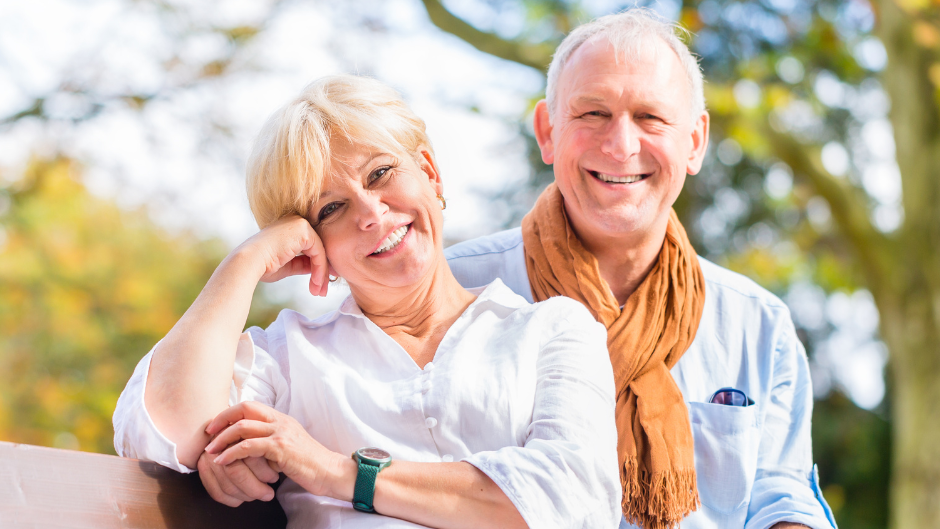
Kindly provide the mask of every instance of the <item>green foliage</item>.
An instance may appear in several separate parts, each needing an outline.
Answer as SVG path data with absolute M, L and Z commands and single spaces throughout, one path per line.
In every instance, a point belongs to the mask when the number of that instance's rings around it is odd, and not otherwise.
M 118 397 L 138 360 L 170 329 L 194 299 L 226 251 L 220 240 L 201 240 L 188 233 L 171 235 L 155 226 L 144 211 L 124 211 L 108 201 L 91 196 L 76 179 L 81 169 L 68 159 L 34 160 L 24 175 L 8 188 L 0 188 L 0 440 L 113 453 L 111 417 Z M 267 324 L 275 313 L 260 299 L 248 324 Z
M 820 480 L 823 485 L 823 492 L 829 503 L 840 526 L 855 529 L 874 529 L 887 527 L 888 493 L 890 478 L 890 426 L 888 422 L 876 414 L 856 407 L 849 399 L 839 392 L 834 392 L 828 397 L 815 403 L 813 418 L 813 442 L 814 456 L 820 463 Z

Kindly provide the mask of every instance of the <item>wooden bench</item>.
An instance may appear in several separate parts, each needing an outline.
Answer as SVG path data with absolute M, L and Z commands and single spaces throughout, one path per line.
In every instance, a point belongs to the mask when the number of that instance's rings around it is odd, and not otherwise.
M 197 474 L 181 474 L 153 463 L 113 456 L 0 442 L 0 528 L 58 528 L 81 529 L 140 528 L 151 529 L 204 528 L 240 529 L 244 528 L 281 529 L 286 527 L 286 516 L 277 501 L 244 503 L 239 508 L 231 508 L 211 500 Z

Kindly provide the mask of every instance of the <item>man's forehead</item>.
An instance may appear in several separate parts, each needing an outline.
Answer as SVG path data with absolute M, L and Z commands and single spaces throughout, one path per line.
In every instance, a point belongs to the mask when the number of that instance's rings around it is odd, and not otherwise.
M 671 55 L 678 59 L 674 52 L 662 38 L 653 34 L 640 37 L 634 40 L 620 42 L 613 40 L 606 34 L 600 34 L 592 37 L 586 41 L 571 54 L 564 69 L 561 71 L 562 78 L 571 66 L 603 62 L 618 66 L 628 66 L 638 68 L 649 68 L 654 67 L 663 60 L 669 60 Z
M 658 35 L 651 35 L 630 45 L 613 43 L 604 35 L 597 35 L 588 40 L 573 52 L 559 76 L 559 95 L 569 103 L 580 103 L 603 102 L 610 94 L 604 94 L 618 87 L 617 82 L 605 87 L 605 82 L 620 76 L 630 75 L 643 77 L 648 81 L 641 84 L 632 83 L 622 87 L 649 92 L 647 96 L 657 99 L 674 96 L 678 94 L 665 94 L 688 83 L 677 54 Z

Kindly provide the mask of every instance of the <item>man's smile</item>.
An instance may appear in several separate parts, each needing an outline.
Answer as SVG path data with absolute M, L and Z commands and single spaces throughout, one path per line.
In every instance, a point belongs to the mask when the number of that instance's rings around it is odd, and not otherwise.
M 595 178 L 606 183 L 629 184 L 637 182 L 648 177 L 651 173 L 632 174 L 616 175 L 617 174 L 602 173 L 597 171 L 587 170 L 588 173 Z

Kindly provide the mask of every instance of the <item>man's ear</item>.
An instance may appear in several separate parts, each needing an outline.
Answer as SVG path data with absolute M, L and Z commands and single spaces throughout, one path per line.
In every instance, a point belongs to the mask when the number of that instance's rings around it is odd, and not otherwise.
M 687 173 L 691 175 L 697 174 L 701 169 L 707 149 L 709 137 L 709 131 L 710 117 L 707 111 L 704 110 L 694 125 L 692 133 L 692 149 L 689 156 L 687 167 Z
M 543 99 L 536 104 L 533 120 L 533 125 L 535 136 L 541 152 L 542 161 L 548 165 L 553 164 L 554 158 L 554 148 L 551 135 L 553 127 L 550 121 L 547 101 Z
M 432 154 L 427 148 L 422 146 L 419 151 L 421 156 L 421 168 L 428 177 L 430 182 L 435 190 L 436 194 L 443 195 L 443 186 L 436 163 Z

